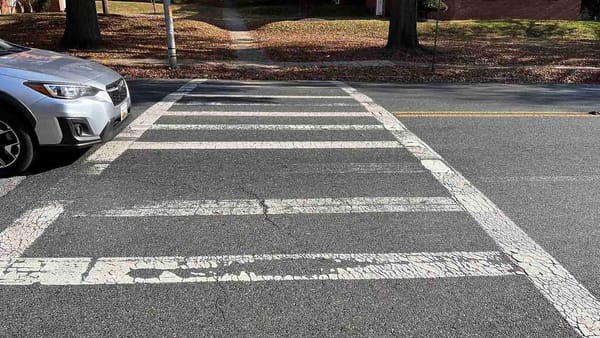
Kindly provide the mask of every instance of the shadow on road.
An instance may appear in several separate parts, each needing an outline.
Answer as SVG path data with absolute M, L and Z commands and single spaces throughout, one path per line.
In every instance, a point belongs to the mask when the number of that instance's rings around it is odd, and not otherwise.
M 90 148 L 86 148 L 84 149 L 65 150 L 43 149 L 38 155 L 33 165 L 27 170 L 26 175 L 33 175 L 42 173 L 64 167 L 71 165 L 81 158 Z

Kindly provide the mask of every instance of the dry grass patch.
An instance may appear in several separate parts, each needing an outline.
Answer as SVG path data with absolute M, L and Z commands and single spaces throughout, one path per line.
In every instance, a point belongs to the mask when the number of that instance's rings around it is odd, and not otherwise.
M 600 49 L 600 23 L 595 22 L 510 20 L 502 21 L 461 21 L 441 22 L 439 46 L 440 54 L 438 60 L 444 63 L 457 63 L 471 65 L 557 65 L 600 66 L 600 60 L 597 56 Z M 387 38 L 388 22 L 383 20 L 317 20 L 308 20 L 271 22 L 255 29 L 255 34 L 261 46 L 266 49 L 273 59 L 283 61 L 319 61 L 387 59 L 422 62 L 430 60 L 430 55 L 412 55 L 400 52 L 390 55 L 384 48 Z M 419 31 L 421 42 L 425 48 L 433 48 L 434 23 L 419 23 Z
M 183 67 L 173 70 L 165 66 L 153 66 L 135 66 L 137 67 L 118 66 L 112 67 L 123 74 L 132 78 L 150 78 L 173 79 L 203 78 L 241 80 L 317 80 L 328 81 L 332 80 L 349 81 L 415 83 L 433 82 L 464 83 L 478 82 L 527 83 L 600 83 L 600 71 L 561 70 L 539 68 L 533 69 L 501 70 L 469 69 L 439 69 L 433 74 L 429 69 L 421 67 L 394 66 L 353 68 L 349 67 L 294 67 L 278 69 L 258 69 L 229 67 L 220 65 L 207 65 Z
M 65 52 L 77 56 L 100 59 L 121 59 L 166 58 L 166 40 L 163 15 L 130 14 L 138 9 L 138 3 L 132 3 L 127 15 L 100 15 L 99 19 L 104 43 L 96 50 L 70 50 Z M 210 61 L 235 59 L 235 55 L 230 49 L 230 38 L 227 31 L 212 24 L 204 17 L 212 15 L 208 12 L 193 12 L 199 9 L 197 5 L 181 5 L 175 9 L 182 16 L 177 16 L 174 21 L 175 25 L 178 57 L 185 58 Z M 33 47 L 58 51 L 62 51 L 59 45 L 64 29 L 65 18 L 63 13 L 41 13 L 39 14 L 21 14 L 6 16 L 0 16 L 0 36 L 4 39 L 15 43 Z M 118 3 L 111 1 L 111 7 L 115 12 L 119 8 L 112 3 Z M 220 21 L 220 8 L 211 7 L 213 12 L 218 11 Z M 152 4 L 142 4 L 147 6 Z

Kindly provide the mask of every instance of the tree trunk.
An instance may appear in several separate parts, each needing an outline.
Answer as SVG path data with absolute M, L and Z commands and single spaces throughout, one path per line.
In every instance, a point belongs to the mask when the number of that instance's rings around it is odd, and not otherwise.
M 392 3 L 388 39 L 386 48 L 394 50 L 401 49 L 416 50 L 420 48 L 417 33 L 417 0 L 390 0 Z
M 33 7 L 30 0 L 18 0 L 17 3 L 19 4 L 22 13 L 33 13 L 34 11 Z
M 101 41 L 101 36 L 97 14 L 95 0 L 66 0 L 66 28 L 61 43 L 62 46 L 68 48 L 93 48 L 98 46 Z
M 103 14 L 106 15 L 110 14 L 109 9 L 108 0 L 102 0 L 102 2 Z
M 17 8 L 16 9 L 17 13 L 25 13 L 25 9 L 21 1 L 16 1 L 15 4 Z

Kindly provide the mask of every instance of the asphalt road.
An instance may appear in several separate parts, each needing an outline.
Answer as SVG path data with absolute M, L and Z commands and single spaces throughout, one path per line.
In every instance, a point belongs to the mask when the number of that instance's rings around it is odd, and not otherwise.
M 598 197 L 600 193 L 600 119 L 584 113 L 598 108 L 598 86 L 418 85 L 197 81 L 130 81 L 134 105 L 128 127 L 112 142 L 83 153 L 46 153 L 27 177 L 0 180 L 0 309 L 0 336 L 480 336 L 591 337 L 600 335 L 600 241 Z

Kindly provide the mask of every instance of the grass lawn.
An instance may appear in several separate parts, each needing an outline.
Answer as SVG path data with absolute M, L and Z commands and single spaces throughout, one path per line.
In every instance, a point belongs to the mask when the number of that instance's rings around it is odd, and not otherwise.
M 435 73 L 419 65 L 405 65 L 357 68 L 347 67 L 290 67 L 275 69 L 253 69 L 222 65 L 205 65 L 185 66 L 175 70 L 156 65 L 115 65 L 114 59 L 166 58 L 165 35 L 161 3 L 157 3 L 158 14 L 154 14 L 151 1 L 110 1 L 111 15 L 99 15 L 104 44 L 95 50 L 68 50 L 69 54 L 101 60 L 112 60 L 113 67 L 129 77 L 174 78 L 201 77 L 231 79 L 263 79 L 284 80 L 297 79 L 420 82 L 434 81 L 439 82 L 577 82 L 600 83 L 600 72 L 591 70 L 556 69 L 549 66 L 559 65 L 582 66 L 600 66 L 600 22 L 507 20 L 491 21 L 452 21 L 440 23 L 439 63 L 490 66 L 527 66 L 534 65 L 543 67 L 511 69 L 442 67 Z M 314 9 L 310 19 L 299 19 L 301 13 L 297 7 L 281 5 L 265 6 L 263 0 L 233 0 L 252 31 L 260 47 L 265 49 L 274 61 L 306 61 L 395 60 L 415 62 L 425 66 L 431 59 L 431 53 L 410 54 L 401 52 L 391 54 L 384 49 L 388 30 L 388 21 L 372 18 L 362 7 L 323 5 Z M 228 31 L 224 30 L 222 14 L 223 0 L 189 0 L 173 6 L 178 54 L 179 58 L 203 61 L 222 61 L 235 60 Z M 0 38 L 24 45 L 60 51 L 59 42 L 63 32 L 65 18 L 63 13 L 0 15 Z M 425 22 L 418 25 L 420 41 L 427 50 L 433 46 L 434 22 Z
M 166 39 L 162 12 L 158 15 L 148 14 L 152 12 L 152 4 L 148 2 L 118 1 L 110 1 L 109 5 L 112 15 L 99 15 L 103 41 L 102 46 L 95 50 L 68 50 L 71 55 L 101 59 L 142 58 L 166 58 Z M 221 15 L 221 8 L 215 5 L 216 1 L 204 1 L 200 3 L 183 4 L 174 7 L 176 37 L 179 57 L 202 60 L 230 60 L 236 57 L 229 48 L 230 40 L 228 32 L 218 26 Z M 38 14 L 21 14 L 0 16 L 0 38 L 20 44 L 40 48 L 61 51 L 59 44 L 64 28 L 65 16 L 61 13 L 40 13 Z M 162 4 L 158 3 L 157 9 L 162 10 Z
M 221 14 L 223 3 L 219 0 L 198 0 L 194 1 L 187 1 L 181 4 L 172 4 L 172 14 L 176 17 L 199 20 L 213 24 L 220 24 L 222 21 Z M 139 15 L 139 14 L 163 16 L 163 5 L 160 0 L 156 0 L 156 14 L 152 4 L 149 0 L 143 1 L 111 1 L 109 3 L 109 10 L 110 14 L 127 15 Z M 96 1 L 97 13 L 102 14 L 102 8 L 101 1 Z
M 143 2 L 123 1 L 112 1 L 112 0 L 108 2 L 109 4 L 109 10 L 111 14 L 129 15 L 136 14 L 154 14 L 152 2 L 148 1 Z M 163 9 L 161 2 L 157 1 L 156 4 L 156 13 L 161 14 Z M 102 13 L 102 8 L 101 1 L 96 1 L 96 7 L 98 13 Z
M 458 21 L 440 22 L 440 34 L 438 47 L 442 55 L 437 59 L 441 62 L 474 65 L 553 65 L 600 66 L 599 52 L 600 48 L 600 22 L 507 20 L 502 21 Z M 373 19 L 368 20 L 351 18 L 339 19 L 316 19 L 264 22 L 254 26 L 255 36 L 273 59 L 283 61 L 310 61 L 388 59 L 411 61 L 426 61 L 430 55 L 408 55 L 404 53 L 389 55 L 384 48 L 388 31 L 388 21 Z M 420 40 L 424 47 L 432 49 L 435 25 L 432 21 L 418 24 Z

